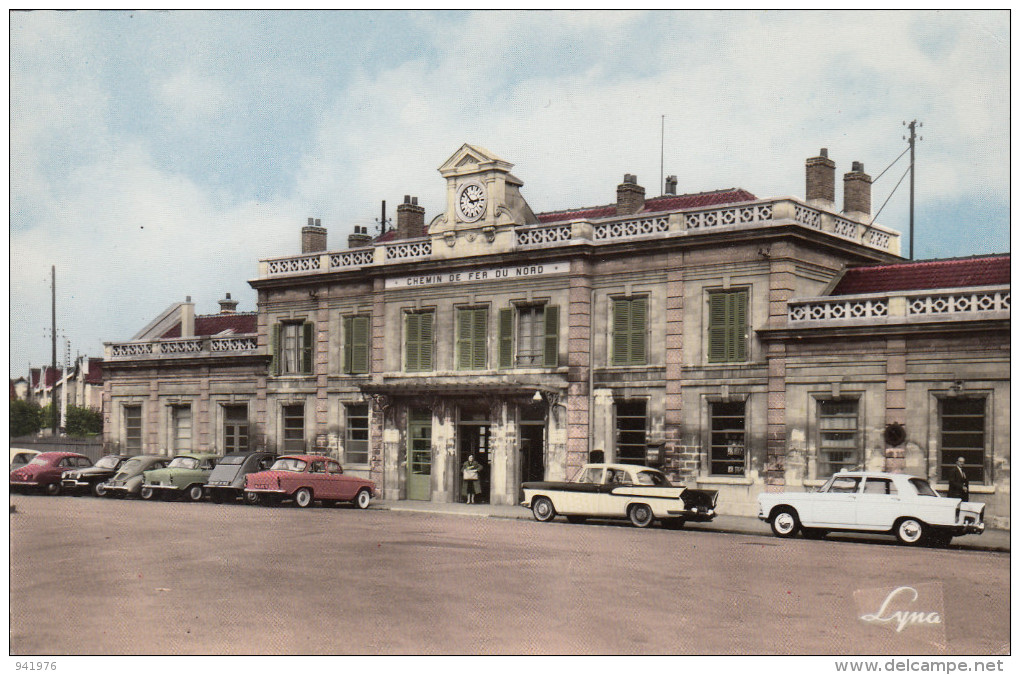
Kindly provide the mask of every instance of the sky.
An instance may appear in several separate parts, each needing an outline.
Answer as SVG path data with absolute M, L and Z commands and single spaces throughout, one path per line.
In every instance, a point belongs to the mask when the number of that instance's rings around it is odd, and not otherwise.
M 429 221 L 444 208 L 445 182 L 436 169 L 465 142 L 482 146 L 511 163 L 534 212 L 610 204 L 625 173 L 635 174 L 650 196 L 660 195 L 660 168 L 678 177 L 678 193 L 741 187 L 760 197 L 804 196 L 804 161 L 826 147 L 837 168 L 837 204 L 842 204 L 842 175 L 858 160 L 873 178 L 872 209 L 879 223 L 903 232 L 903 252 L 908 252 L 909 210 L 907 168 L 905 120 L 922 122 L 916 154 L 915 259 L 1009 252 L 1009 14 L 1005 11 L 953 12 L 371 12 L 34 11 L 10 13 L 10 376 L 51 362 L 51 266 L 55 266 L 58 355 L 103 355 L 103 343 L 127 341 L 169 306 L 191 295 L 199 315 L 216 313 L 226 292 L 241 303 L 237 311 L 255 311 L 256 295 L 246 281 L 256 277 L 260 258 L 300 254 L 300 229 L 314 216 L 327 228 L 330 250 L 343 248 L 355 224 L 375 228 L 383 199 L 391 217 L 405 194 L 417 196 Z

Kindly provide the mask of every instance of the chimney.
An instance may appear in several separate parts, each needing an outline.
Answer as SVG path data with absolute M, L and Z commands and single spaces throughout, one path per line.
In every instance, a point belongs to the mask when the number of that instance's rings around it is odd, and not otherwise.
M 665 194 L 670 195 L 676 195 L 677 186 L 678 182 L 676 175 L 671 175 L 666 178 Z
M 190 296 L 186 296 L 186 301 L 182 303 L 180 308 L 181 334 L 181 338 L 190 338 L 195 336 L 195 309 Z
M 220 308 L 220 314 L 235 314 L 238 303 L 239 302 L 231 299 L 231 295 L 228 291 L 225 298 L 218 301 Z
M 852 164 L 852 171 L 844 175 L 844 213 L 847 217 L 860 221 L 866 220 L 870 217 L 871 201 L 871 188 L 872 178 L 864 172 L 863 163 L 855 160 Z
M 404 202 L 397 207 L 397 237 L 402 239 L 411 238 L 417 238 L 425 235 L 424 214 L 426 210 L 422 207 L 418 206 L 417 197 L 412 197 L 405 194 Z
M 814 206 L 831 209 L 835 209 L 835 163 L 828 158 L 827 148 L 821 148 L 819 156 L 806 159 L 806 199 L 808 203 Z
M 644 207 L 645 189 L 637 184 L 637 179 L 635 175 L 629 174 L 625 174 L 623 182 L 617 188 L 617 202 L 616 207 L 617 215 L 628 215 L 640 212 Z
M 327 232 L 325 228 L 321 227 L 321 220 L 309 217 L 307 226 L 303 227 L 301 240 L 302 244 L 302 254 L 322 252 L 327 250 Z
M 355 225 L 353 233 L 348 236 L 348 248 L 357 248 L 366 246 L 371 242 L 372 238 L 368 233 L 368 227 Z

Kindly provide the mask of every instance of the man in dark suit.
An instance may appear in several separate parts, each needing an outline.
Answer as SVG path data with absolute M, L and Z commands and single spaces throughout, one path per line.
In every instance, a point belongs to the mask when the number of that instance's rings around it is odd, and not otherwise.
M 948 480 L 948 498 L 959 498 L 965 501 L 969 501 L 969 482 L 963 468 L 965 462 L 963 457 L 958 457 L 954 466 L 950 470 Z

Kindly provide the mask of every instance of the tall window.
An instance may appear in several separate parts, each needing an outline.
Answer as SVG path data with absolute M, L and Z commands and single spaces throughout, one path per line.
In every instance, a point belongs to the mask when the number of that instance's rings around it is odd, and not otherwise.
M 286 453 L 303 453 L 305 450 L 304 427 L 304 406 L 301 404 L 283 405 L 283 451 Z
M 125 449 L 128 454 L 140 454 L 142 451 L 142 407 L 138 405 L 123 406 L 124 423 L 125 427 Z
M 558 365 L 559 335 L 558 306 L 536 305 L 501 309 L 499 315 L 499 368 L 524 367 L 555 367 Z M 515 311 L 517 315 L 516 348 L 516 356 L 514 346 L 514 315 Z
M 351 374 L 363 374 L 369 372 L 369 351 L 370 317 L 365 315 L 343 317 L 343 335 L 344 341 L 343 360 L 343 372 Z
M 405 371 L 410 372 L 423 372 L 433 370 L 433 335 L 434 313 L 429 311 L 427 312 L 417 312 L 405 314 Z
M 314 324 L 310 322 L 282 322 L 274 325 L 272 349 L 273 359 L 272 369 L 275 374 L 311 374 L 313 369 Z
M 713 292 L 709 294 L 708 349 L 708 360 L 712 363 L 742 362 L 747 360 L 747 314 L 748 290 Z
M 487 308 L 459 308 L 457 312 L 456 339 L 456 366 L 458 370 L 478 370 L 486 368 Z
M 367 464 L 369 460 L 369 408 L 367 404 L 351 404 L 346 406 L 345 461 L 349 464 Z
M 631 464 L 646 464 L 647 406 L 646 402 L 642 400 L 624 401 L 615 401 L 616 432 L 617 440 L 616 449 L 618 462 Z
M 647 297 L 613 299 L 612 343 L 612 365 L 645 365 L 647 361 L 646 337 L 647 333 Z
M 959 456 L 965 458 L 964 471 L 971 483 L 985 483 L 985 420 L 986 398 L 945 398 L 940 401 L 941 415 L 941 430 L 940 477 L 941 481 L 948 481 L 949 473 Z
M 743 476 L 745 472 L 745 444 L 746 432 L 745 421 L 746 403 L 741 402 L 714 402 L 710 404 L 711 426 L 711 442 L 710 455 L 711 473 L 715 475 Z
M 860 445 L 858 429 L 859 425 L 858 418 L 859 402 L 855 400 L 827 400 L 818 402 L 818 419 L 820 450 L 818 461 L 819 477 L 826 477 L 843 469 L 852 470 L 860 464 Z
M 171 407 L 171 435 L 172 449 L 178 453 L 192 451 L 192 409 L 190 405 L 176 405 Z
M 248 405 L 229 405 L 224 407 L 224 447 L 225 453 L 246 452 L 249 448 L 249 438 Z

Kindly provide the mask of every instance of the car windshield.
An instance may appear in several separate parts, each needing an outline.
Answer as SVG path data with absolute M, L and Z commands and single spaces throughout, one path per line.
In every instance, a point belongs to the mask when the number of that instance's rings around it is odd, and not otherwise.
M 822 488 L 819 492 L 834 493 L 856 493 L 861 479 L 859 476 L 845 476 L 837 474 L 831 477 L 827 483 Z
M 138 459 L 130 459 L 124 463 L 121 467 L 120 472 L 118 472 L 118 476 L 122 474 L 137 470 L 142 464 L 142 460 Z
M 658 471 L 648 470 L 643 470 L 638 472 L 637 473 L 637 483 L 641 485 L 651 485 L 665 487 L 670 487 L 671 484 L 664 474 Z
M 96 463 L 95 467 L 105 469 L 113 469 L 117 467 L 119 460 L 116 456 L 107 456 L 102 458 Z
M 48 465 L 47 458 L 35 457 L 27 464 L 32 465 Z
M 219 464 L 222 465 L 242 464 L 244 462 L 245 456 L 241 455 L 236 456 L 225 456 L 219 460 Z
M 912 484 L 919 496 L 924 496 L 939 497 L 938 493 L 931 487 L 928 481 L 918 478 L 913 478 L 908 481 Z
M 173 459 L 167 468 L 194 469 L 198 468 L 200 462 L 196 458 L 188 457 L 178 457 Z
M 279 471 L 287 471 L 300 472 L 304 471 L 306 464 L 304 461 L 292 458 L 285 458 L 277 460 L 272 466 L 270 470 Z

